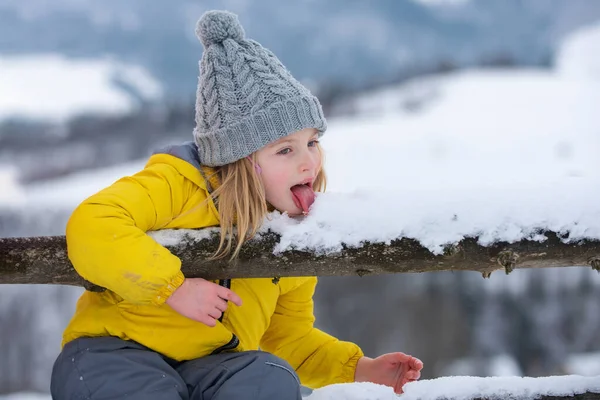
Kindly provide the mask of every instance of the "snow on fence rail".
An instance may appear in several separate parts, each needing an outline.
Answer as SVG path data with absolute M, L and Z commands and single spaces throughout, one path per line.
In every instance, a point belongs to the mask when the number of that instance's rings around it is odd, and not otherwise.
M 370 383 L 355 383 L 331 385 L 314 391 L 306 400 L 435 400 L 499 400 L 503 399 L 520 400 L 532 399 L 547 400 L 595 400 L 600 399 L 600 377 L 587 377 L 570 375 L 568 376 L 553 376 L 536 378 L 528 377 L 485 377 L 453 376 L 413 382 L 404 386 L 404 394 L 399 397 L 395 395 L 390 388 Z

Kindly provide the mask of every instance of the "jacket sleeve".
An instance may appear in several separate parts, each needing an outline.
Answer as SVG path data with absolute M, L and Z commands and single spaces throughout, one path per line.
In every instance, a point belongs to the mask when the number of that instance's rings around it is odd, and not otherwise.
M 161 305 L 184 280 L 179 259 L 145 233 L 164 227 L 180 213 L 192 188 L 193 183 L 180 174 L 174 167 L 167 164 L 152 164 L 133 176 L 123 178 L 87 199 L 77 207 L 67 223 L 66 236 L 68 256 L 76 271 L 85 279 L 110 290 L 132 303 Z
M 356 344 L 339 340 L 314 327 L 313 296 L 317 281 L 317 277 L 309 279 L 294 290 L 280 296 L 269 327 L 261 341 L 261 348 L 278 356 L 289 362 L 298 374 L 303 385 L 313 388 L 318 388 L 329 384 L 353 382 L 357 362 L 364 355 L 362 351 Z

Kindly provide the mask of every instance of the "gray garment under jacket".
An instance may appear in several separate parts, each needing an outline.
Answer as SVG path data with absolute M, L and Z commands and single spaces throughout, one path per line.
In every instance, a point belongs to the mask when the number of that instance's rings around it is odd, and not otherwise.
M 163 400 L 231 400 L 235 399 L 256 400 L 270 399 L 287 400 L 301 400 L 300 382 L 293 368 L 285 361 L 269 353 L 258 351 L 216 354 L 184 362 L 177 362 L 132 341 L 127 341 L 114 337 L 103 337 L 87 338 L 83 337 L 67 343 L 54 364 L 51 381 L 52 399 L 59 400 L 92 399 Z

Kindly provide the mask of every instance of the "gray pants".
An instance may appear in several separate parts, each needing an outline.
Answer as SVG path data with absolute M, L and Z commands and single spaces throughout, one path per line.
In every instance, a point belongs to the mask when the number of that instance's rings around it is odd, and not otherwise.
M 78 338 L 66 345 L 54 364 L 51 381 L 51 397 L 56 400 L 92 399 L 163 400 L 228 400 L 235 399 L 258 400 L 266 399 L 291 400 L 301 400 L 300 384 L 296 373 L 287 362 L 269 353 L 257 351 L 218 354 L 183 362 L 174 361 L 137 343 L 113 337 Z

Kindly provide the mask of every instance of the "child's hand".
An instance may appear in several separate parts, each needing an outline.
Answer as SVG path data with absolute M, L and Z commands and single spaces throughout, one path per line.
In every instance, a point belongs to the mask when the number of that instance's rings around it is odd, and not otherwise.
M 356 382 L 371 382 L 392 387 L 397 394 L 403 393 L 402 387 L 407 383 L 420 379 L 420 372 L 423 367 L 423 363 L 418 359 L 400 352 L 388 353 L 374 359 L 366 357 L 362 357 L 357 364 L 355 375 Z
M 231 290 L 206 280 L 199 278 L 186 278 L 181 286 L 175 290 L 172 294 L 166 301 L 168 305 L 181 315 L 204 324 L 210 327 L 216 326 L 216 322 L 220 318 L 227 308 L 227 301 L 230 301 L 239 306 L 243 305 L 240 297 Z

